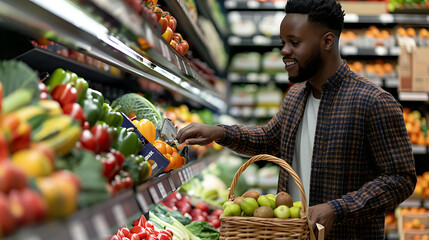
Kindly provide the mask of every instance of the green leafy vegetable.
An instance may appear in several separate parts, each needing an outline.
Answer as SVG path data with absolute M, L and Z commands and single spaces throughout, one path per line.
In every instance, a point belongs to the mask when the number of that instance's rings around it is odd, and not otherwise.
M 186 226 L 187 229 L 194 235 L 198 237 L 202 240 L 215 240 L 219 239 L 220 233 L 211 227 L 208 222 L 200 221 L 194 221 L 187 225 Z
M 20 89 L 27 89 L 32 90 L 32 100 L 36 101 L 40 99 L 40 93 L 38 87 L 38 78 L 34 71 L 27 65 L 25 63 L 14 60 L 7 61 L 2 61 L 0 64 L 0 81 L 3 86 L 3 92 L 5 98 L 12 93 Z
M 150 101 L 136 93 L 128 93 L 115 100 L 112 104 L 112 108 L 115 108 L 120 105 L 121 106 L 119 110 L 127 115 L 134 112 L 138 120 L 147 119 L 156 125 L 162 123 L 162 116 L 156 108 Z

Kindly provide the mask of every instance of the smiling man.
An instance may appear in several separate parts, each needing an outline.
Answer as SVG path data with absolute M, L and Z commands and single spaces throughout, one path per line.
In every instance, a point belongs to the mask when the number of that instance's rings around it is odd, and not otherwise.
M 416 181 L 415 167 L 411 145 L 405 126 L 401 106 L 390 94 L 379 87 L 370 80 L 351 71 L 346 62 L 342 60 L 339 51 L 339 38 L 343 27 L 344 13 L 341 9 L 341 5 L 334 0 L 287 0 L 286 13 L 280 27 L 280 37 L 283 43 L 281 52 L 290 81 L 296 83 L 288 92 L 279 111 L 266 125 L 250 127 L 239 125 L 218 125 L 214 126 L 192 123 L 179 131 L 178 140 L 190 144 L 207 144 L 213 141 L 232 149 L 237 152 L 249 155 L 264 154 L 276 155 L 291 164 L 302 180 L 309 204 L 309 214 L 315 230 L 315 222 L 325 226 L 328 239 L 384 239 L 384 216 L 412 194 Z M 296 202 L 299 198 L 299 193 L 294 184 L 289 184 L 288 174 L 281 168 L 278 186 L 279 191 L 289 191 Z

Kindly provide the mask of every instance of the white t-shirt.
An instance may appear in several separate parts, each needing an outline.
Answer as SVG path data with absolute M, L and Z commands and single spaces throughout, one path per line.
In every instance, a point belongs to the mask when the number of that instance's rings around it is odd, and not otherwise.
M 303 118 L 298 128 L 295 144 L 295 149 L 293 159 L 292 167 L 301 179 L 303 184 L 308 205 L 309 202 L 310 179 L 311 171 L 311 167 L 313 151 L 315 133 L 317 120 L 317 116 L 320 103 L 320 99 L 316 99 L 310 91 L 309 95 L 304 112 Z M 288 187 L 290 195 L 292 196 L 294 202 L 301 200 L 300 192 L 294 181 L 292 177 L 289 177 Z

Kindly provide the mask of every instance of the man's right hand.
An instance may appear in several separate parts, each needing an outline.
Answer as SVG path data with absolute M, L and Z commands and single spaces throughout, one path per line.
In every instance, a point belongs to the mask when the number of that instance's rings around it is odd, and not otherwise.
M 179 131 L 177 136 L 177 140 L 181 143 L 185 142 L 188 145 L 205 145 L 217 140 L 220 140 L 224 135 L 224 129 L 219 126 L 210 125 L 198 123 L 191 123 Z

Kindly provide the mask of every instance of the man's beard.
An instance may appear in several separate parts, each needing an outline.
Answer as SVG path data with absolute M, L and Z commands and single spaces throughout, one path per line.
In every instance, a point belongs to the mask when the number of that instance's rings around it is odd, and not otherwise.
M 317 49 L 307 62 L 302 67 L 298 64 L 299 69 L 298 70 L 298 75 L 296 76 L 289 76 L 289 81 L 293 83 L 298 83 L 306 81 L 315 75 L 316 73 L 319 69 L 321 65 L 322 61 L 320 51 L 320 49 Z

